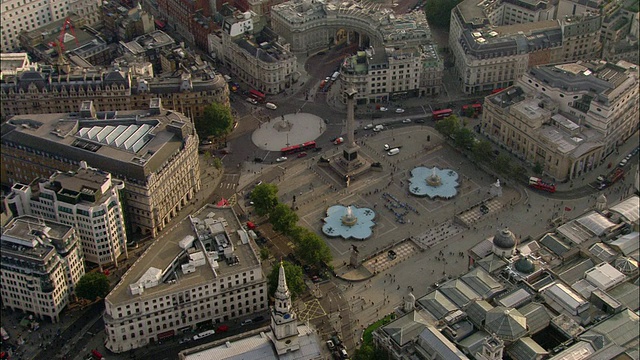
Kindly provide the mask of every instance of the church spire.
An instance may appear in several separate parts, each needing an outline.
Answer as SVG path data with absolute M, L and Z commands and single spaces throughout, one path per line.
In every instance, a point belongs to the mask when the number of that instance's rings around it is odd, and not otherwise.
M 282 314 L 290 313 L 291 309 L 291 295 L 286 282 L 286 276 L 282 260 L 280 263 L 278 282 L 278 286 L 274 295 L 275 301 L 275 311 Z

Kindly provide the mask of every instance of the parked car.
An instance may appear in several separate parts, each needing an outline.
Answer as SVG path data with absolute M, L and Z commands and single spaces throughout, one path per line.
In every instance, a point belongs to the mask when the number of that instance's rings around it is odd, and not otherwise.
M 395 112 L 398 113 L 404 113 L 405 111 L 405 110 L 401 108 L 397 108 Z
M 226 325 L 220 325 L 216 330 L 218 333 L 223 332 L 227 332 L 229 329 L 230 328 Z
M 335 347 L 335 345 L 332 340 L 328 340 L 327 339 L 326 344 L 329 350 L 333 350 Z
M 321 278 L 319 276 L 315 275 L 313 276 L 312 276 L 311 280 L 313 281 L 311 282 L 317 283 L 321 281 Z
M 287 157 L 283 157 L 285 156 L 281 157 L 278 157 L 276 160 L 276 162 L 283 162 L 287 160 Z
M 402 123 L 411 123 L 412 121 L 412 120 L 408 118 L 404 120 L 403 119 Z
M 396 252 L 393 250 L 389 250 L 388 253 L 389 258 L 392 260 L 394 260 L 397 256 Z

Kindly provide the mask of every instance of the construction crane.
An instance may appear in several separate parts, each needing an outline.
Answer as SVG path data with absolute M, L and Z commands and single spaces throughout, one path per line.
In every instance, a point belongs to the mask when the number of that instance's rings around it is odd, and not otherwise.
M 72 22 L 70 18 L 66 18 L 62 26 L 60 34 L 58 41 L 58 47 L 61 55 L 64 51 L 64 38 L 67 29 L 70 29 L 75 41 L 77 46 L 79 46 L 79 43 L 77 37 L 75 33 L 75 29 Z

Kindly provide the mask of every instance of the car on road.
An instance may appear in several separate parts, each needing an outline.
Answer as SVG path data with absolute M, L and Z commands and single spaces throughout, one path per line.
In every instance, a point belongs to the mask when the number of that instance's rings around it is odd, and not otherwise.
M 397 253 L 393 250 L 389 250 L 388 253 L 389 258 L 392 260 L 396 259 L 397 255 Z
M 248 97 L 250 98 L 246 98 L 246 101 L 254 105 L 257 105 L 258 103 L 255 99 Z
M 384 130 L 384 126 L 380 124 L 381 125 L 376 125 L 373 129 L 374 132 L 379 132 L 383 130 Z
M 208 139 L 203 140 L 201 141 L 201 145 L 209 145 L 213 144 L 213 141 Z
M 627 159 L 623 159 L 619 164 L 620 167 L 624 167 L 627 163 L 628 161 Z
M 335 345 L 332 340 L 328 340 L 327 339 L 326 344 L 329 350 L 333 350 L 335 347 Z
M 336 145 L 338 145 L 344 142 L 344 138 L 343 137 L 339 137 L 337 138 L 332 142 Z
M 265 104 L 265 106 L 267 109 L 276 110 L 277 108 L 278 107 L 274 104 L 269 102 Z
M 302 158 L 307 156 L 308 154 L 306 152 L 302 152 L 298 154 L 297 157 L 298 158 Z
M 251 319 L 246 319 L 241 322 L 241 326 L 249 325 L 253 323 L 253 320 Z
M 363 128 L 364 130 L 368 130 L 373 128 L 374 126 L 374 125 L 370 123 L 370 124 L 365 125 Z
M 320 152 L 322 149 L 322 147 L 317 147 L 312 150 L 315 152 Z
M 397 113 L 404 113 L 405 111 L 405 110 L 401 108 L 398 108 L 394 111 Z
M 387 111 L 389 109 L 385 107 L 380 107 L 379 110 L 383 112 Z
M 223 332 L 227 332 L 229 329 L 230 328 L 226 325 L 221 325 L 215 330 L 219 333 Z
M 414 122 L 419 123 L 425 123 L 425 119 L 421 118 L 419 119 L 418 119 Z
M 412 121 L 412 120 L 408 118 L 406 119 L 405 119 L 401 122 L 404 123 L 411 123 Z
M 257 316 L 252 319 L 254 323 L 258 323 L 263 321 L 265 320 L 264 316 Z
M 283 157 L 285 156 L 281 157 L 278 157 L 276 160 L 276 162 L 283 162 L 287 160 L 287 157 Z
M 315 275 L 311 277 L 312 282 L 314 283 L 318 283 L 322 280 L 319 276 Z
M 599 182 L 600 182 L 604 181 L 605 177 L 603 175 L 599 175 L 601 176 L 598 176 L 596 180 Z
M 191 341 L 191 338 L 184 338 L 180 340 L 179 339 L 179 344 L 185 344 Z

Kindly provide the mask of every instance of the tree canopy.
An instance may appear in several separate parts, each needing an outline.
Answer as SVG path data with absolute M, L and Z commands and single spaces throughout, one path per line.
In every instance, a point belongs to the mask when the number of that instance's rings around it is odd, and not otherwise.
M 293 229 L 295 228 L 299 218 L 298 216 L 288 205 L 280 203 L 273 208 L 269 213 L 269 220 L 272 225 L 274 230 L 286 234 L 290 234 Z
M 471 150 L 473 148 L 475 141 L 475 137 L 473 133 L 470 129 L 464 127 L 460 127 L 457 132 L 456 130 L 455 137 L 455 142 L 458 147 Z
M 104 298 L 109 292 L 109 280 L 105 274 L 97 272 L 90 272 L 82 276 L 76 285 L 75 292 L 78 297 L 92 301 L 96 300 L 98 298 Z
M 446 137 L 454 136 L 460 128 L 460 122 L 457 116 L 453 115 L 448 117 L 441 120 L 437 121 L 435 125 L 435 129 Z
M 473 149 L 473 155 L 476 160 L 489 161 L 492 155 L 492 146 L 490 142 L 486 140 L 480 140 L 474 144 Z
M 205 139 L 211 137 L 216 137 L 228 134 L 233 128 L 233 119 L 230 108 L 218 103 L 212 103 L 204 109 L 204 114 L 201 116 L 195 119 L 196 130 L 200 139 Z
M 303 279 L 303 273 L 301 267 L 298 266 L 287 261 L 282 261 L 285 273 L 287 285 L 291 293 L 293 300 L 306 289 L 306 286 Z M 270 297 L 272 297 L 277 289 L 279 273 L 279 265 L 274 266 L 268 276 L 268 292 Z
M 319 265 L 322 263 L 329 264 L 332 260 L 332 255 L 330 250 L 326 243 L 316 234 L 305 228 L 300 227 L 296 227 L 293 238 L 296 248 L 295 252 L 297 257 L 307 264 L 312 265 Z
M 257 214 L 262 216 L 270 213 L 273 208 L 278 204 L 278 199 L 277 195 L 278 189 L 275 184 L 263 183 L 258 185 L 252 190 L 250 198 L 254 203 L 254 207 Z

